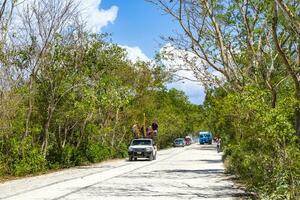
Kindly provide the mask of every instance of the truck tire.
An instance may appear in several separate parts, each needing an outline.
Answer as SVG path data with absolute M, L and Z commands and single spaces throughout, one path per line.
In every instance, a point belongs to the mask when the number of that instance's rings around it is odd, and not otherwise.
M 152 161 L 154 157 L 152 152 L 149 157 L 149 161 Z
M 132 156 L 129 156 L 129 161 L 132 161 L 133 160 Z

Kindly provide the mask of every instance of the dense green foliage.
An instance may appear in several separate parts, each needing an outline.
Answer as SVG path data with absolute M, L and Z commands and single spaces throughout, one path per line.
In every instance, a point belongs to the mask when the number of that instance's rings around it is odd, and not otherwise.
M 5 120 L 5 124 L 9 124 L 8 129 L 1 129 L 1 174 L 21 175 L 40 171 L 48 168 L 65 167 L 77 165 L 87 162 L 96 162 L 115 157 L 123 157 L 127 155 L 127 145 L 132 136 L 130 130 L 131 125 L 135 122 L 143 123 L 143 112 L 147 117 L 147 124 L 151 123 L 154 118 L 158 120 L 160 127 L 158 143 L 161 147 L 166 147 L 174 137 L 192 130 L 187 124 L 190 119 L 187 114 L 190 111 L 197 111 L 198 108 L 191 105 L 183 94 L 175 90 L 168 91 L 163 87 L 164 77 L 162 68 L 156 67 L 152 68 L 146 63 L 133 64 L 126 61 L 124 51 L 118 47 L 93 38 L 83 50 L 80 61 L 75 55 L 79 52 L 70 45 L 57 43 L 47 56 L 53 63 L 42 70 L 34 81 L 34 95 L 30 96 L 26 88 L 26 83 L 4 93 L 16 97 L 20 97 L 14 106 L 14 116 Z M 28 98 L 33 98 L 33 112 L 30 122 L 29 134 L 24 139 L 24 123 L 26 115 Z M 44 147 L 44 137 L 48 137 L 48 146 Z M 49 135 L 44 135 L 47 130 Z M 44 157 L 42 152 L 46 152 Z
M 142 62 L 133 63 L 127 60 L 125 51 L 116 45 L 106 41 L 104 36 L 83 34 L 80 39 L 80 44 L 76 38 L 69 35 L 57 35 L 40 60 L 38 72 L 28 77 L 24 76 L 18 84 L 8 89 L 2 91 L 1 102 L 0 144 L 0 175 L 23 175 L 31 173 L 40 172 L 45 170 L 97 162 L 108 159 L 127 156 L 128 145 L 133 136 L 131 132 L 131 127 L 134 123 L 143 124 L 145 112 L 147 126 L 151 125 L 153 120 L 157 120 L 159 127 L 159 133 L 157 139 L 157 143 L 160 148 L 164 148 L 170 145 L 174 138 L 192 132 L 196 129 L 199 112 L 199 107 L 191 104 L 183 93 L 173 89 L 168 91 L 164 85 L 168 78 L 163 66 Z M 15 57 L 11 58 L 16 66 L 21 68 L 29 62 L 32 49 L 25 46 L 18 49 Z M 26 132 L 26 119 L 28 119 L 28 129 Z M 192 128 L 189 122 L 195 122 Z
M 205 125 L 216 134 L 223 139 L 225 163 L 228 171 L 235 174 L 252 190 L 259 193 L 261 198 L 272 199 L 294 199 L 299 196 L 300 182 L 300 159 L 299 138 L 295 133 L 293 126 L 293 121 L 294 117 L 293 106 L 296 100 L 285 91 L 278 100 L 276 108 L 271 107 L 269 101 L 270 97 L 266 91 L 256 87 L 250 86 L 240 93 L 233 93 L 227 94 L 218 89 L 209 92 L 203 107 L 206 112 Z
M 296 0 L 266 0 L 262 1 L 254 0 L 203 0 L 199 1 L 189 0 L 183 1 L 149 0 L 160 7 L 177 21 L 183 33 L 167 37 L 168 42 L 179 52 L 173 54 L 174 61 L 180 55 L 187 66 L 206 87 L 207 93 L 205 102 L 202 108 L 205 114 L 203 126 L 221 136 L 224 142 L 225 162 L 228 170 L 238 176 L 243 183 L 256 192 L 261 199 L 300 199 L 300 69 L 300 2 Z
M 102 35 L 90 35 L 78 19 L 76 9 L 71 0 L 34 1 L 23 13 L 23 23 L 17 23 L 18 29 L 12 26 L 11 19 L 15 17 L 14 6 L 21 5 L 19 1 L 10 0 L 1 3 L 0 23 L 0 175 L 22 175 L 52 169 L 102 161 L 106 159 L 126 156 L 128 143 L 132 137 L 131 126 L 136 123 L 142 125 L 146 114 L 146 124 L 150 125 L 153 120 L 157 120 L 159 124 L 158 146 L 162 148 L 167 147 L 174 138 L 202 129 L 211 131 L 222 138 L 224 147 L 224 161 L 229 172 L 233 173 L 262 199 L 300 199 L 300 193 L 300 18 L 300 4 L 298 0 L 255 1 L 251 0 L 209 0 L 193 1 L 147 0 L 156 4 L 178 21 L 183 32 L 167 38 L 172 46 L 173 61 L 183 59 L 179 68 L 193 71 L 196 77 L 206 88 L 207 93 L 204 105 L 199 107 L 191 104 L 183 93 L 174 89 L 169 91 L 163 86 L 171 78 L 160 60 L 152 63 L 141 62 L 133 63 L 127 60 L 125 51 Z

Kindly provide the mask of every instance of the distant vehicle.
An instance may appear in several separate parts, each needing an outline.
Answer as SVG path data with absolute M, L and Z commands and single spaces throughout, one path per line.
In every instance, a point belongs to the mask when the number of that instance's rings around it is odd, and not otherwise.
M 191 145 L 192 143 L 192 138 L 188 136 L 186 136 L 185 139 L 185 144 L 187 145 Z
M 128 149 L 129 161 L 136 160 L 139 158 L 147 158 L 151 161 L 156 159 L 157 152 L 157 148 L 153 140 L 151 139 L 133 139 Z
M 173 145 L 175 147 L 184 147 L 185 145 L 185 139 L 183 138 L 178 138 L 174 140 Z
M 199 135 L 199 143 L 202 144 L 209 143 L 207 144 L 212 144 L 213 136 L 211 132 L 205 131 L 207 132 L 200 132 Z

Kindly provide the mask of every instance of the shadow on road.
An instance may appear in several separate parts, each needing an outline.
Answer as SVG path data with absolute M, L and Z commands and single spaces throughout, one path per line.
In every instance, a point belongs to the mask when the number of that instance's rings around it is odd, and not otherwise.
M 224 172 L 224 170 L 222 169 L 206 169 L 192 170 L 176 169 L 174 170 L 162 170 L 158 172 L 162 173 L 166 173 L 166 174 L 170 173 L 174 174 L 175 173 L 187 173 L 202 174 L 206 174 L 204 175 L 211 174 L 223 174 Z M 185 174 L 181 175 L 184 176 L 184 175 Z
M 209 188 L 205 187 L 198 187 L 192 186 L 188 184 L 172 184 L 168 185 L 164 184 L 163 188 L 174 188 L 171 190 L 157 191 L 154 186 L 155 185 L 144 183 L 137 185 L 131 184 L 127 184 L 123 186 L 118 185 L 117 187 L 113 185 L 99 185 L 92 187 L 86 189 L 86 190 L 82 191 L 83 195 L 96 196 L 109 197 L 113 196 L 117 198 L 120 197 L 128 197 L 129 200 L 132 197 L 139 197 L 142 199 L 143 197 L 166 198 L 173 198 L 175 199 L 180 198 L 184 199 L 197 198 L 209 198 L 222 199 L 230 197 L 235 197 L 241 199 L 255 199 L 251 194 L 240 191 L 235 190 L 233 186 L 210 186 Z
M 198 145 L 193 147 L 190 149 L 195 150 L 205 150 L 203 151 L 208 150 L 215 150 L 216 152 L 216 146 L 214 145 Z
M 193 170 L 175 169 L 173 170 L 157 170 L 150 172 L 136 173 L 123 175 L 122 178 L 129 178 L 133 180 L 134 179 L 139 180 L 137 179 L 152 178 L 161 178 L 166 179 L 181 180 L 184 178 L 185 180 L 192 179 L 196 179 L 200 177 L 203 178 L 213 178 L 221 175 L 225 173 L 223 169 L 213 169 Z
M 76 187 L 69 188 L 72 192 L 58 198 L 57 199 L 64 198 L 75 193 L 80 196 L 84 196 L 97 197 L 102 196 L 105 200 L 105 197 L 116 198 L 122 197 L 123 198 L 130 199 L 134 197 L 138 197 L 141 199 L 151 197 L 155 199 L 173 198 L 176 199 L 181 198 L 181 199 L 204 198 L 220 199 L 221 200 L 225 198 L 250 199 L 256 199 L 253 195 L 242 190 L 230 183 L 224 183 L 225 179 L 224 175 L 224 169 L 216 168 L 210 169 L 165 169 L 150 171 L 136 171 L 133 173 L 127 173 L 104 182 L 100 182 L 83 188 L 74 188 Z M 219 160 L 201 159 L 197 162 L 217 163 L 223 162 Z M 202 184 L 189 183 L 191 179 L 202 181 L 207 179 L 208 183 Z M 135 162 L 147 162 L 147 160 L 132 161 Z M 171 181 L 159 181 L 157 180 L 173 180 Z M 212 182 L 218 183 L 212 186 Z M 209 149 L 215 147 L 204 147 Z M 189 162 L 187 159 L 183 162 Z M 123 182 L 125 184 L 117 184 Z M 129 180 L 135 180 L 133 181 L 127 181 Z
M 124 160 L 126 161 L 124 162 L 150 162 L 150 160 L 148 159 L 142 159 L 144 158 L 140 159 L 130 161 L 129 159 Z
M 201 159 L 199 160 L 183 160 L 183 162 L 202 162 L 214 164 L 218 163 L 222 163 L 222 161 L 220 160 L 213 160 L 205 159 Z

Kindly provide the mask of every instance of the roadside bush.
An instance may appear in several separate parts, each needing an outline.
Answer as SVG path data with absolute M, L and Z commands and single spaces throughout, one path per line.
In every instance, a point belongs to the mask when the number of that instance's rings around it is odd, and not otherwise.
M 225 96 L 221 96 L 215 97 L 211 95 L 206 103 L 207 120 L 211 130 L 221 135 L 224 147 L 224 160 L 227 171 L 234 174 L 252 191 L 256 192 L 261 199 L 270 199 L 274 200 L 289 199 L 298 199 L 299 195 L 300 168 L 299 143 L 299 138 L 295 133 L 293 121 L 294 117 L 294 106 L 295 102 L 292 96 L 287 95 L 278 99 L 274 109 L 263 100 L 269 98 L 268 93 L 255 87 L 249 86 L 241 93 L 231 93 Z M 220 123 L 213 123 L 216 117 Z
M 172 142 L 178 137 L 179 137 L 179 136 L 171 134 L 162 134 L 158 136 L 157 139 L 157 145 L 158 149 L 162 149 L 167 148 L 172 146 Z
M 61 157 L 57 157 L 57 158 L 61 158 L 61 164 L 65 167 L 75 166 L 74 155 L 76 150 L 74 146 L 70 145 L 67 144 L 64 148 L 63 148 Z
M 125 143 L 121 143 L 123 144 L 119 144 L 121 145 L 116 149 L 114 157 L 117 158 L 124 158 L 128 156 L 128 147 Z
M 110 158 L 111 155 L 110 148 L 106 146 L 103 146 L 99 144 L 89 144 L 86 150 L 86 156 L 88 160 L 89 161 L 93 163 L 102 161 L 107 159 Z
M 0 151 L 0 176 L 4 176 L 6 174 L 7 170 L 7 166 L 4 160 L 4 156 Z
M 31 149 L 27 149 L 23 158 L 17 161 L 16 162 L 13 167 L 13 175 L 19 176 L 29 174 L 40 172 L 44 171 L 46 168 L 46 161 L 38 148 L 33 148 Z

